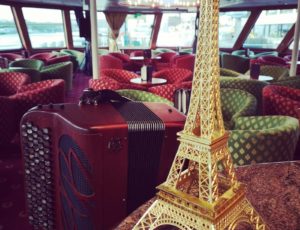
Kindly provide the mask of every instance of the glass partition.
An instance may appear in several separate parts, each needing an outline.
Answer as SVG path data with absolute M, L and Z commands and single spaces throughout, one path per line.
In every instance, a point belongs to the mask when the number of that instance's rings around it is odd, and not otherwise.
M 297 17 L 297 13 L 296 9 L 290 9 L 288 10 L 264 10 L 259 17 L 253 28 L 247 38 L 244 44 L 244 47 L 249 48 L 266 48 L 275 49 L 279 44 L 295 22 Z
M 195 33 L 195 25 L 196 13 L 164 13 L 162 19 L 160 28 L 157 41 L 157 47 L 191 47 L 194 39 Z
M 4 5 L 0 5 L 0 50 L 18 49 L 22 47 L 21 41 L 15 24 L 11 9 L 9 6 Z
M 119 48 L 139 48 L 141 49 L 150 47 L 150 43 L 153 27 L 154 19 L 154 15 L 142 14 L 128 14 L 125 21 L 120 30 L 118 40 L 117 38 L 117 43 Z
M 219 17 L 219 47 L 224 48 L 232 48 L 236 41 L 244 26 L 250 15 L 250 11 L 236 11 L 232 12 L 220 12 Z
M 24 7 L 23 12 L 29 35 L 31 42 L 33 48 L 60 48 L 66 46 L 62 16 L 61 10 L 51 9 L 36 8 L 32 8 Z
M 85 45 L 85 40 L 82 36 L 81 38 L 79 32 L 79 28 L 76 18 L 75 13 L 74 11 L 70 11 L 70 16 L 72 31 L 73 43 L 74 47 L 84 47 Z

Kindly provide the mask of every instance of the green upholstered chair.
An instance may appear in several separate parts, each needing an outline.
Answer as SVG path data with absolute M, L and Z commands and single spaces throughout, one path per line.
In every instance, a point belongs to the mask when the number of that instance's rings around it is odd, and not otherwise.
M 122 96 L 126 97 L 134 101 L 153 102 L 158 102 L 165 103 L 169 105 L 173 106 L 173 102 L 167 99 L 151 93 L 149 92 L 142 91 L 138 90 L 119 90 L 115 91 L 117 92 Z
M 38 70 L 38 71 L 42 69 L 44 65 L 44 62 L 40 60 L 28 59 L 21 59 L 23 60 L 18 60 L 14 61 L 9 64 L 9 68 L 17 67 L 28 68 Z
M 252 59 L 255 59 L 259 57 L 266 56 L 278 56 L 278 52 L 276 51 L 267 51 L 269 52 L 265 52 L 257 53 L 253 55 L 254 54 L 250 55 L 251 60 Z
M 232 128 L 236 119 L 239 117 L 244 116 L 250 116 L 255 115 L 256 111 L 257 101 L 256 103 L 256 98 L 251 94 L 245 91 L 240 90 L 236 89 L 221 89 L 221 106 L 222 112 L 225 128 L 227 130 Z
M 239 117 L 235 122 L 234 128 L 230 132 L 230 136 L 228 142 L 229 149 L 235 166 L 257 163 L 274 162 L 292 160 L 293 158 L 299 134 L 299 121 L 295 118 L 284 116 L 253 116 L 251 117 Z
M 233 70 L 237 72 L 244 73 L 250 69 L 250 58 L 234 55 L 228 54 L 224 54 L 220 57 L 222 58 L 221 64 L 222 62 L 222 68 L 225 68 Z
M 291 88 L 300 89 L 300 76 L 285 76 L 287 77 L 282 77 L 282 78 L 274 82 L 272 82 L 272 84 L 277 85 L 286 86 Z
M 75 50 L 67 49 L 64 49 L 60 50 L 60 53 L 73 56 L 73 58 L 74 56 L 78 65 L 77 66 L 82 70 L 84 66 L 85 58 L 85 54 L 82 52 Z
M 256 98 L 257 102 L 257 114 L 261 114 L 262 108 L 262 91 L 264 87 L 269 84 L 267 82 L 249 79 L 242 79 L 234 77 L 220 77 L 220 87 L 223 88 L 231 88 L 243 90 L 248 92 L 252 94 Z
M 220 68 L 220 76 L 225 77 L 238 77 L 238 76 L 242 74 L 238 72 L 236 72 L 236 71 L 224 68 Z
M 72 89 L 73 75 L 73 66 L 72 62 L 60 62 L 62 63 L 57 63 L 52 65 L 46 66 L 41 70 L 41 80 L 56 79 L 63 79 L 65 82 L 65 88 L 66 90 L 70 90 Z
M 260 75 L 265 75 L 273 77 L 273 80 L 270 82 L 275 82 L 289 76 L 289 69 L 285 67 L 281 66 L 263 65 L 261 66 L 260 67 Z M 247 70 L 246 75 L 250 75 L 250 71 L 248 71 Z

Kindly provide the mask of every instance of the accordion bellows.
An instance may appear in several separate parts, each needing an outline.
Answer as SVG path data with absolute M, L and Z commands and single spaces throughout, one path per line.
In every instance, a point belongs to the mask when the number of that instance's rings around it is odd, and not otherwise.
M 155 187 L 165 180 L 179 144 L 175 133 L 183 129 L 185 117 L 175 109 L 162 103 L 146 103 L 128 102 L 126 103 L 107 103 L 96 106 L 92 105 L 60 104 L 36 107 L 25 114 L 21 122 L 21 133 L 22 151 L 24 158 L 25 179 L 28 217 L 31 224 L 37 229 L 109 229 L 115 226 L 132 211 L 155 194 Z

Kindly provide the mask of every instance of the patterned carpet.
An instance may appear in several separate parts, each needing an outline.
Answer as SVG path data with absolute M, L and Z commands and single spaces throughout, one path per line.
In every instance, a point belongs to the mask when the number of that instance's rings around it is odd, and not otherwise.
M 28 224 L 25 209 L 25 204 L 24 181 L 23 176 L 21 152 L 18 144 L 7 146 L 1 146 L 0 149 L 0 230 L 32 230 L 31 226 Z M 73 81 L 73 90 L 67 93 L 65 102 L 70 103 L 77 103 L 83 89 L 88 87 L 88 80 L 91 78 L 81 73 L 77 73 Z

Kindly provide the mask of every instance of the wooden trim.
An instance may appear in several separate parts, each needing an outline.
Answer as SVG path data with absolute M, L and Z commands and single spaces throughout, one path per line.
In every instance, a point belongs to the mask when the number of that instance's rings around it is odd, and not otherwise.
M 233 47 L 233 50 L 237 50 L 242 48 L 245 41 L 250 32 L 257 20 L 262 11 L 262 10 L 258 11 L 252 11 L 240 34 L 239 35 Z
M 12 12 L 15 20 L 16 26 L 20 36 L 23 47 L 30 53 L 32 52 L 32 46 L 29 35 L 26 23 L 24 17 L 21 7 L 15 6 L 17 7 L 12 7 Z
M 292 43 L 295 29 L 295 23 L 287 33 L 281 42 L 278 46 L 276 50 L 278 53 L 282 53 L 286 51 L 287 50 L 288 50 L 289 45 Z
M 155 15 L 154 23 L 153 25 L 151 44 L 150 48 L 153 49 L 155 49 L 159 31 L 162 19 L 162 13 L 158 13 L 156 14 Z
M 73 49 L 74 47 L 73 43 L 72 30 L 70 15 L 70 11 L 68 10 L 62 10 L 63 23 L 64 27 L 64 34 L 66 43 L 66 47 L 69 49 Z

